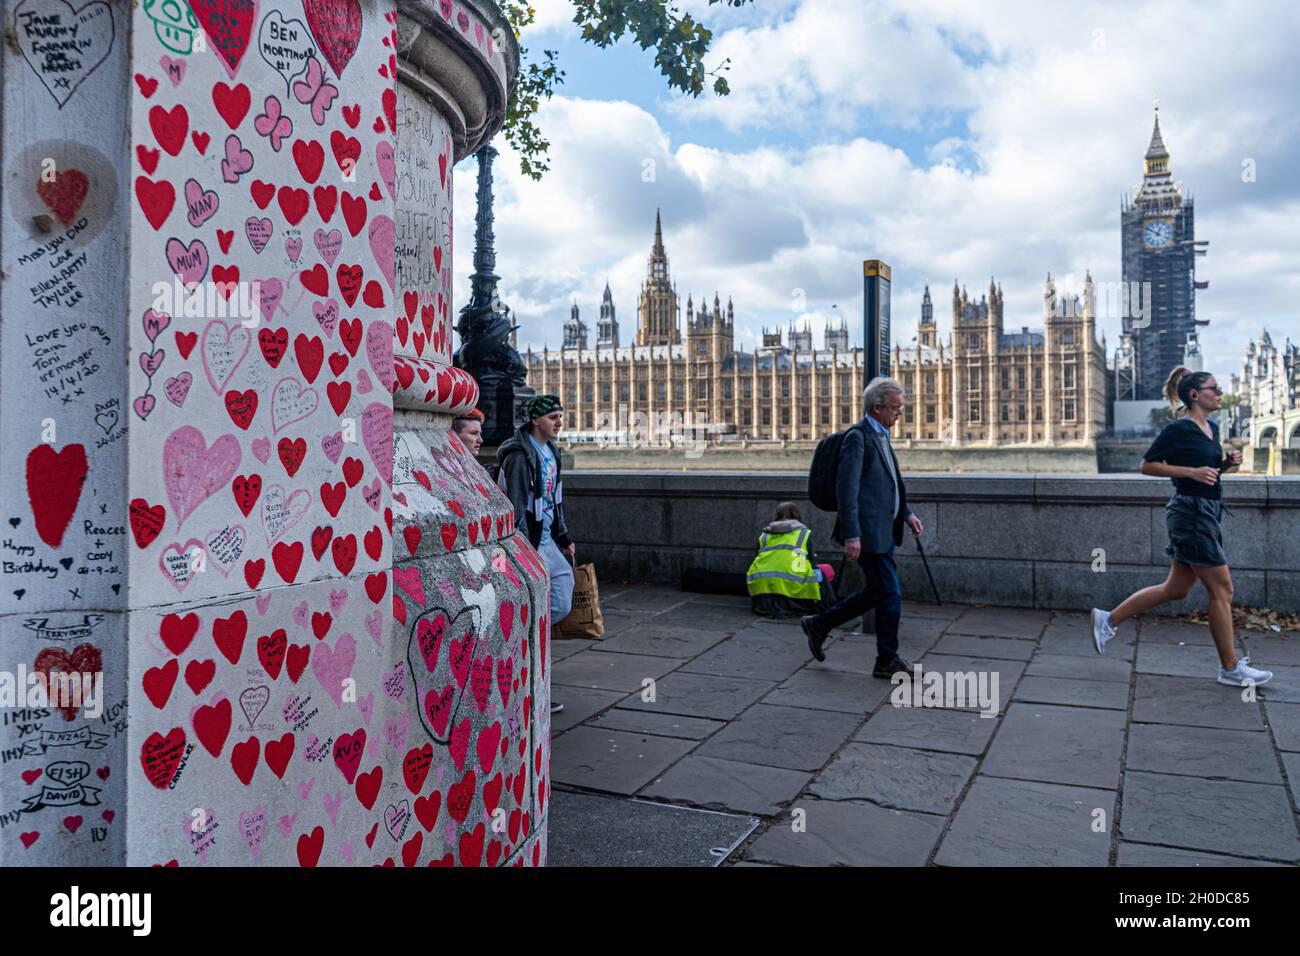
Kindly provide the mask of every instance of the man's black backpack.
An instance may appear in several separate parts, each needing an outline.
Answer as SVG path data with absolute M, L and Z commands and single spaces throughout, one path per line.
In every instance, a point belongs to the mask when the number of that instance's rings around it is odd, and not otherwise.
M 838 511 L 837 491 L 836 489 L 839 463 L 844 439 L 850 429 L 861 427 L 856 425 L 828 436 L 820 441 L 816 447 L 809 470 L 808 496 L 813 505 L 823 511 L 834 512 Z

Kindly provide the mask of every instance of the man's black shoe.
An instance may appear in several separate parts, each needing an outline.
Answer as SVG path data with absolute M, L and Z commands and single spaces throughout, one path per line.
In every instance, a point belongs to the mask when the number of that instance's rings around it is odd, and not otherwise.
M 873 670 L 873 677 L 886 679 L 890 679 L 896 673 L 902 672 L 910 674 L 913 672 L 913 665 L 902 658 L 897 656 L 886 662 L 877 661 Z
M 826 635 L 818 630 L 815 624 L 816 616 L 809 615 L 801 618 L 801 626 L 806 636 L 809 649 L 815 659 L 822 662 L 826 659 L 822 648 L 825 641 Z

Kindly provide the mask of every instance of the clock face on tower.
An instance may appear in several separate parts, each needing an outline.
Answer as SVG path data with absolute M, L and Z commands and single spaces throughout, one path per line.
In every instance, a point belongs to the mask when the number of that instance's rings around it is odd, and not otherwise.
M 1148 221 L 1143 228 L 1143 243 L 1150 248 L 1161 248 L 1169 245 L 1172 240 L 1172 224 L 1166 219 Z

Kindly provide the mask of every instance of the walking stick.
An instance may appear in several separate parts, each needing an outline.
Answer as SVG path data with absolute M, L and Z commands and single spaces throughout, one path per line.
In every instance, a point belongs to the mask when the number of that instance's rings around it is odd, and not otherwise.
M 918 551 L 923 561 L 924 566 L 936 600 L 936 604 L 941 606 L 942 603 L 922 545 L 918 535 L 915 539 Z

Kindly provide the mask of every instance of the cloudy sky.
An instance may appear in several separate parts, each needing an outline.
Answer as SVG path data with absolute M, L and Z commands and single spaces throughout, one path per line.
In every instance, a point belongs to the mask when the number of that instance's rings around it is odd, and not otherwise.
M 1264 327 L 1300 342 L 1300 19 L 1289 3 L 1051 2 L 928 0 L 760 0 L 736 11 L 680 0 L 715 31 L 712 65 L 729 58 L 729 97 L 671 95 L 648 54 L 626 42 L 605 51 L 581 43 L 568 0 L 534 0 L 539 21 L 524 38 L 525 47 L 557 49 L 568 78 L 537 118 L 550 143 L 551 171 L 538 183 L 522 177 L 508 148 L 497 162 L 496 230 L 503 297 L 521 322 L 520 345 L 557 347 L 573 300 L 594 334 L 601 290 L 610 281 L 625 343 L 634 335 L 636 297 L 645 273 L 656 208 L 661 208 L 671 269 L 681 295 L 734 297 L 739 345 L 752 348 L 763 325 L 809 322 L 817 332 L 834 305 L 861 341 L 861 261 L 881 257 L 894 268 L 895 343 L 912 340 L 924 285 L 931 284 L 942 337 L 950 331 L 950 295 L 954 277 L 978 295 L 995 276 L 1005 292 L 1007 329 L 1041 328 L 1044 275 L 1081 282 L 1086 268 L 1101 282 L 1120 280 L 1120 201 L 1139 186 L 1156 97 L 1174 176 L 1196 200 L 1196 238 L 1210 241 L 1197 278 L 1211 282 L 1197 301 L 1207 366 L 1226 375 L 1238 367 L 1244 345 Z M 468 301 L 475 163 L 457 166 L 457 301 Z M 1100 321 L 1112 352 L 1119 333 L 1118 314 Z

